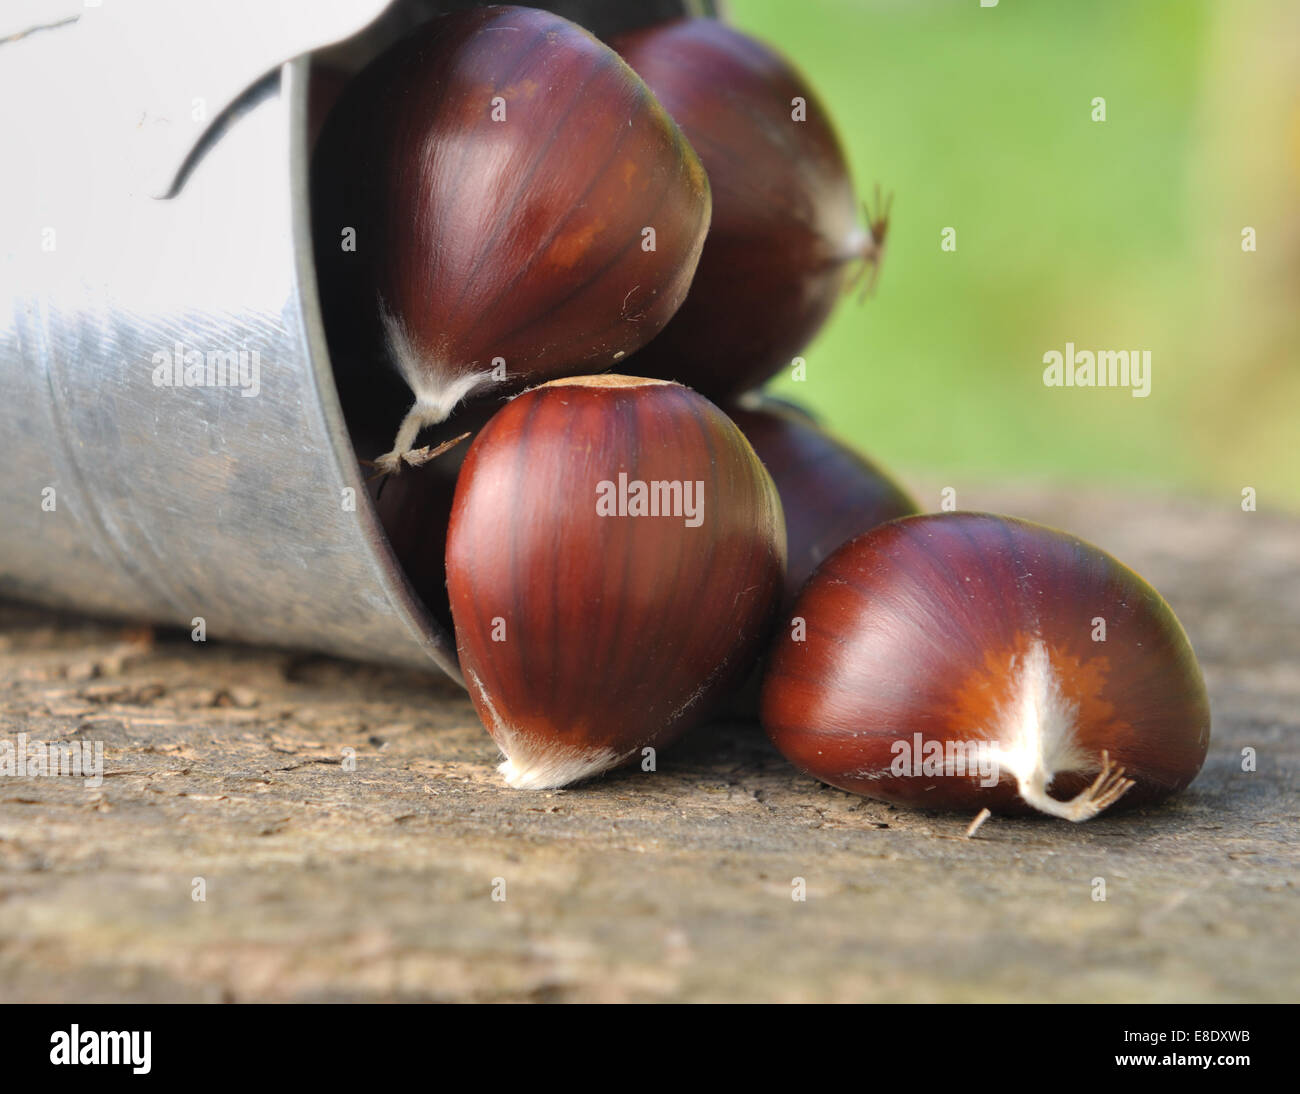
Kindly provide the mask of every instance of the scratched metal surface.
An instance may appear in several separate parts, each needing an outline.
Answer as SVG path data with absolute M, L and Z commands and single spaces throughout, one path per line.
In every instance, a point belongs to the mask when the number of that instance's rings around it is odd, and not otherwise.
M 307 208 L 306 59 L 292 57 L 363 27 L 386 5 L 375 0 L 243 4 L 244 17 L 214 19 L 215 4 L 159 5 L 153 0 L 128 0 L 96 9 L 50 4 L 41 23 L 24 23 L 32 11 L 10 12 L 0 27 L 0 102 L 23 104 L 0 115 L 0 335 L 0 594 L 47 604 L 184 626 L 202 616 L 211 635 L 457 673 L 453 648 L 408 590 L 369 505 L 338 405 L 316 297 Z M 258 394 L 246 397 L 237 387 L 157 386 L 154 367 L 180 343 L 185 352 L 259 354 Z M 595 22 L 597 31 L 682 10 L 683 4 L 555 3 L 555 10 Z M 395 5 L 359 39 L 372 51 L 436 5 Z

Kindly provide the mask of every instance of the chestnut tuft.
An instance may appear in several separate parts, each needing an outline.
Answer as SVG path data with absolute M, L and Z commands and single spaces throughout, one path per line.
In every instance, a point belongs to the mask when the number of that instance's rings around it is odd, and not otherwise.
M 476 436 L 461 467 L 447 536 L 447 583 L 462 671 L 477 712 L 506 757 L 500 769 L 508 784 L 518 788 L 557 788 L 645 756 L 643 749 L 662 747 L 705 717 L 747 675 L 769 633 L 782 588 L 786 540 L 777 490 L 740 430 L 707 399 L 675 383 L 614 375 L 560 379 L 526 391 L 501 409 Z
M 763 685 L 760 714 L 770 738 L 792 763 L 829 784 L 900 805 L 1013 813 L 1035 810 L 1074 821 L 1085 821 L 1113 805 L 1132 806 L 1159 800 L 1188 785 L 1204 763 L 1210 735 L 1210 711 L 1202 675 L 1185 633 L 1169 606 L 1144 580 L 1105 552 L 1071 535 L 1025 521 L 977 513 L 949 513 L 894 520 L 845 544 L 820 567 L 798 598 L 789 627 L 778 637 Z

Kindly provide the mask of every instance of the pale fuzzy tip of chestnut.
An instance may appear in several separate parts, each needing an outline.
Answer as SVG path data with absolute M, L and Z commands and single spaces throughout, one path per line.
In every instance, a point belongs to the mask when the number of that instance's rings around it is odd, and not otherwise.
M 1056 774 L 1098 771 L 1097 759 L 1080 748 L 1076 736 L 1078 705 L 1064 695 L 1043 642 L 1037 640 L 1012 668 L 1014 683 L 1011 700 L 999 711 L 996 735 L 1001 744 L 994 753 L 1001 772 L 1014 776 L 1021 799 L 1041 812 L 1078 823 L 1093 818 L 1120 798 L 1135 783 L 1124 777 L 1124 769 L 1113 766 L 1105 750 L 1100 754 L 1100 770 L 1093 784 L 1068 801 L 1060 801 L 1047 792 Z
M 399 471 L 404 463 L 414 464 L 421 461 L 411 458 L 415 443 L 422 428 L 444 422 L 462 401 L 477 388 L 494 381 L 491 370 L 460 372 L 451 367 L 432 362 L 419 352 L 411 340 L 403 323 L 386 308 L 381 306 L 382 320 L 390 353 L 416 398 L 414 403 L 399 425 L 392 450 L 376 458 L 374 464 L 379 471 L 391 473 Z
M 618 765 L 623 758 L 611 751 L 587 752 L 562 748 L 549 744 L 528 754 L 517 754 L 513 757 L 508 756 L 497 768 L 508 786 L 514 789 L 531 790 L 558 789 L 605 772 Z
M 558 789 L 597 775 L 616 767 L 632 754 L 620 754 L 610 749 L 575 748 L 553 741 L 541 741 L 510 726 L 501 716 L 476 675 L 468 670 L 466 676 L 491 724 L 487 727 L 506 758 L 497 768 L 509 787 L 514 789 L 533 790 Z

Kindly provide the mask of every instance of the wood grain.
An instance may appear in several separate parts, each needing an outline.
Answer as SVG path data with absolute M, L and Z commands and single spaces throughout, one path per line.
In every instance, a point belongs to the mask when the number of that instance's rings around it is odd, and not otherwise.
M 1197 781 L 1165 806 L 1076 825 L 1045 819 L 991 820 L 967 841 L 968 816 L 899 810 L 820 785 L 794 772 L 753 728 L 738 724 L 701 729 L 661 756 L 657 773 L 625 772 L 567 792 L 506 791 L 493 770 L 499 757 L 462 693 L 430 676 L 214 643 L 0 605 L 0 739 L 103 740 L 107 777 L 94 791 L 68 778 L 0 778 L 0 1000 L 1296 1000 L 1300 955 L 1293 943 L 1300 859 L 1296 772 L 1300 764 L 1300 521 L 1240 510 L 1236 499 L 1195 503 L 1030 486 L 995 489 L 948 481 L 964 506 L 1012 513 L 1066 527 L 1130 563 L 1164 594 L 1184 623 L 1205 669 L 1215 717 L 1209 760 Z M 938 482 L 915 492 L 922 505 L 938 501 Z M 807 901 L 791 900 L 793 878 L 806 879 Z M 206 902 L 191 900 L 193 878 L 206 879 Z M 1241 770 L 1245 747 L 1256 749 L 1257 771 Z M 505 902 L 492 900 L 494 878 L 505 878 Z M 355 749 L 356 771 L 345 770 L 343 748 Z M 1092 899 L 1098 876 L 1106 882 L 1106 901 Z

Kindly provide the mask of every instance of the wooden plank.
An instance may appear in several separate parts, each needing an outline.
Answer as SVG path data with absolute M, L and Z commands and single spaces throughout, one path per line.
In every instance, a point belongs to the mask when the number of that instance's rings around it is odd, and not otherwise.
M 625 772 L 570 791 L 528 793 L 505 790 L 494 773 L 495 751 L 462 693 L 433 677 L 276 651 L 241 648 L 0 605 L 0 738 L 103 741 L 106 777 L 96 790 L 68 778 L 0 778 L 0 1000 L 1294 1000 L 1300 961 L 1295 942 L 1300 746 L 1300 522 L 1241 510 L 1233 497 L 1216 506 L 1066 490 L 960 487 L 958 502 L 1065 525 L 1125 559 L 1163 591 L 1185 623 L 1205 667 L 1216 716 L 1210 758 L 1191 790 L 1161 808 L 1074 825 L 1046 819 L 989 820 L 974 839 L 962 838 L 972 817 L 902 811 L 822 786 L 792 770 L 753 726 L 711 726 L 661 756 L 657 773 Z M 1244 747 L 1257 749 L 1258 771 L 1242 771 Z M 791 900 L 793 878 L 806 878 L 807 901 Z M 1106 878 L 1106 902 L 1092 900 L 1095 877 Z M 205 879 L 206 901 L 192 900 L 196 877 Z M 505 879 L 505 901 L 492 900 L 496 878 Z M 918 494 L 938 500 L 939 482 Z

